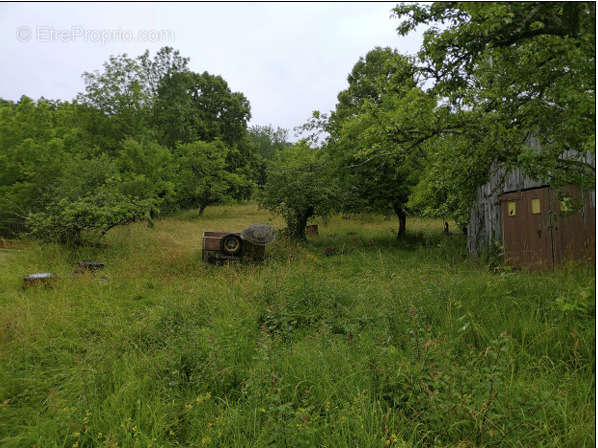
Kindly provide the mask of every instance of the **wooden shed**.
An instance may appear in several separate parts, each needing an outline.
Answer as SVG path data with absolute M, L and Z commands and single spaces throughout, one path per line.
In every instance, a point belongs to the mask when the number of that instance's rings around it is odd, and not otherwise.
M 550 269 L 555 265 L 567 260 L 588 258 L 595 259 L 595 190 L 582 191 L 573 185 L 555 189 L 548 182 L 532 179 L 523 175 L 520 169 L 506 170 L 498 165 L 494 165 L 489 181 L 478 190 L 476 203 L 471 212 L 468 228 L 467 240 L 468 252 L 478 255 L 497 244 L 504 248 L 505 263 L 514 266 L 526 266 L 533 269 Z M 595 167 L 594 157 L 589 153 L 584 156 L 585 163 Z

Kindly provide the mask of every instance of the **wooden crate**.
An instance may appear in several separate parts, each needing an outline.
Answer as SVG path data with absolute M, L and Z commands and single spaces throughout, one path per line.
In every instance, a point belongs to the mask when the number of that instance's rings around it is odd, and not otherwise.
M 232 232 L 221 232 L 207 231 L 203 233 L 202 244 L 202 259 L 206 262 L 244 261 L 262 261 L 265 256 L 265 246 L 253 244 L 246 240 L 242 240 L 242 249 L 240 255 L 228 255 L 221 250 L 221 243 L 222 237 L 231 233 L 240 236 L 240 233 Z

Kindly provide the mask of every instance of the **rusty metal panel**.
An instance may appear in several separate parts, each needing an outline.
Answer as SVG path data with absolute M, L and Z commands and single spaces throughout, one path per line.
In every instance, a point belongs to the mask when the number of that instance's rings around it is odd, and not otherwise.
M 595 259 L 595 208 L 591 206 L 590 196 L 587 192 L 583 194 L 576 186 L 566 186 L 557 191 L 551 191 L 551 201 L 553 228 L 553 238 L 555 263 L 561 263 L 568 260 Z
M 221 237 L 204 237 L 203 242 L 203 249 L 208 250 L 220 250 L 221 248 Z

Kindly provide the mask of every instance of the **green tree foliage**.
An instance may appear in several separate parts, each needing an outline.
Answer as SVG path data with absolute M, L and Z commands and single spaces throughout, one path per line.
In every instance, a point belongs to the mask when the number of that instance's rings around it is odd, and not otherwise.
M 244 139 L 247 128 L 247 121 L 251 118 L 249 102 L 242 93 L 231 91 L 226 81 L 221 76 L 215 76 L 205 72 L 201 74 L 190 72 L 178 72 L 163 78 L 159 86 L 156 104 L 156 119 L 160 138 L 163 144 L 173 148 L 176 143 L 187 143 L 198 140 L 209 141 L 220 139 L 228 145 L 238 144 Z
M 27 225 L 32 235 L 47 241 L 55 241 L 63 244 L 78 245 L 85 241 L 100 237 L 114 227 L 145 219 L 150 220 L 149 210 L 153 210 L 156 202 L 152 199 L 136 201 L 131 197 L 120 193 L 114 186 L 107 184 L 97 190 L 86 193 L 76 199 L 61 198 L 55 202 L 51 202 L 43 211 L 30 213 L 27 219 Z
M 469 220 L 470 206 L 474 201 L 477 188 L 486 178 L 475 177 L 474 173 L 479 173 L 478 164 L 484 164 L 483 155 L 475 150 L 476 145 L 463 136 L 444 136 L 444 137 L 431 140 L 422 146 L 425 156 L 425 163 L 418 182 L 413 188 L 409 199 L 408 206 L 411 211 L 422 216 L 443 218 L 444 220 L 453 219 L 461 229 L 465 231 Z M 454 158 L 460 158 L 461 163 L 456 163 Z M 462 156 L 467 153 L 467 157 Z
M 155 108 L 156 132 L 161 143 L 172 149 L 178 144 L 192 143 L 196 141 L 211 142 L 219 139 L 227 146 L 226 169 L 233 175 L 231 179 L 238 175 L 248 179 L 253 179 L 259 165 L 247 135 L 247 123 L 251 116 L 249 102 L 241 92 L 232 92 L 226 81 L 221 77 L 204 72 L 200 74 L 191 72 L 175 72 L 162 78 L 159 85 Z M 233 187 L 228 189 L 236 199 L 248 199 L 252 192 L 251 183 L 243 182 L 235 182 Z
M 266 173 L 268 164 L 276 158 L 278 153 L 291 145 L 288 141 L 288 130 L 278 127 L 276 129 L 270 125 L 263 126 L 255 125 L 248 128 L 248 136 L 249 142 L 255 152 L 257 168 L 256 166 L 255 181 L 260 188 L 266 183 Z
M 228 147 L 220 140 L 209 142 L 199 141 L 178 145 L 175 152 L 176 176 L 177 181 L 176 192 L 180 205 L 197 207 L 200 216 L 208 205 L 219 203 L 227 199 L 243 197 L 244 190 L 251 187 L 251 182 L 242 173 L 230 172 L 226 162 L 229 151 Z
M 84 91 L 77 96 L 77 102 L 86 106 L 85 111 L 87 115 L 86 125 L 90 127 L 93 134 L 97 135 L 101 131 L 105 136 L 101 143 L 114 149 L 126 137 L 140 137 L 151 133 L 154 122 L 154 108 L 158 95 L 158 85 L 165 76 L 187 71 L 188 59 L 183 57 L 171 47 L 163 47 L 151 58 L 148 51 L 134 59 L 125 54 L 110 57 L 103 67 L 103 71 L 85 72 L 83 76 L 86 86 Z
M 449 112 L 439 126 L 438 134 L 444 141 L 438 144 L 445 150 L 441 157 L 437 157 L 427 178 L 445 185 L 467 203 L 475 196 L 475 189 L 486 181 L 494 164 L 522 167 L 524 173 L 536 178 L 550 178 L 553 185 L 572 183 L 585 187 L 593 185 L 595 174 L 582 158 L 562 157 L 565 151 L 574 150 L 580 155 L 595 151 L 595 4 L 588 2 L 567 3 L 519 2 L 452 2 L 424 4 L 401 4 L 393 11 L 402 20 L 397 30 L 404 35 L 421 25 L 428 26 L 419 56 L 418 69 Z M 467 181 L 462 174 L 466 169 L 471 181 Z M 467 206 L 459 203 L 459 214 Z
M 18 103 L 0 100 L 0 232 L 7 233 L 15 228 L 28 230 L 36 237 L 59 242 L 78 244 L 87 239 L 103 235 L 113 226 L 153 218 L 157 213 L 190 206 L 203 210 L 207 205 L 228 200 L 248 198 L 253 192 L 252 172 L 255 166 L 254 150 L 247 137 L 246 123 L 249 118 L 249 104 L 242 94 L 231 92 L 224 79 L 207 74 L 199 75 L 187 71 L 188 60 L 166 46 L 153 57 L 147 52 L 136 58 L 123 55 L 111 57 L 101 72 L 85 73 L 86 89 L 71 103 L 41 99 L 36 102 L 24 96 Z M 194 89 L 175 99 L 182 102 L 191 99 L 191 109 L 181 116 L 198 125 L 188 140 L 173 146 L 163 146 L 157 140 L 171 124 L 174 129 L 179 122 L 172 116 L 173 123 L 159 121 L 162 88 L 183 79 L 192 81 Z M 209 141 L 198 141 L 199 136 Z
M 84 240 L 103 235 L 114 226 L 149 218 L 151 210 L 155 210 L 157 203 L 156 199 L 152 197 L 139 198 L 124 193 L 117 161 L 105 154 L 100 157 L 89 159 L 71 153 L 68 161 L 64 164 L 60 177 L 48 188 L 48 192 L 42 197 L 38 206 L 30 210 L 26 218 L 26 224 L 34 236 L 47 240 L 70 244 L 79 244 Z
M 153 171 L 140 165 L 141 157 L 131 163 L 134 152 L 131 147 L 132 141 L 126 144 L 122 152 L 122 169 L 119 169 L 119 158 L 88 148 L 84 137 L 88 134 L 77 127 L 79 107 L 73 104 L 42 100 L 35 102 L 24 96 L 18 103 L 4 102 L 0 107 L 0 143 L 2 147 L 0 154 L 0 219 L 0 230 L 9 231 L 11 226 L 20 225 L 30 230 L 35 236 L 64 243 L 80 243 L 90 232 L 97 231 L 101 234 L 116 225 L 144 218 L 160 203 L 149 187 L 157 188 L 162 161 L 155 162 Z M 140 169 L 153 179 L 144 186 L 133 184 L 141 182 Z M 146 154 L 146 158 L 160 158 L 154 146 L 151 155 Z M 135 172 L 131 171 L 131 165 L 137 165 Z
M 334 210 L 338 210 L 339 200 L 338 190 L 324 153 L 313 149 L 304 142 L 300 142 L 286 150 L 279 152 L 276 160 L 270 166 L 267 173 L 267 181 L 259 197 L 260 204 L 265 208 L 280 214 L 286 221 L 288 233 L 293 238 L 299 240 L 306 240 L 305 228 L 309 218 L 316 216 L 326 216 Z
M 11 102 L 4 102 L 0 108 L 0 221 L 18 223 L 24 222 L 30 210 L 40 207 L 61 175 L 67 156 L 67 148 L 64 143 L 71 139 L 71 134 L 56 111 L 62 105 L 44 100 L 36 102 L 24 96 L 15 104 Z
M 326 146 L 330 137 L 329 130 L 330 132 L 330 116 L 315 109 L 312 113 L 311 117 L 302 124 L 294 128 L 295 136 L 298 137 L 308 145 L 315 148 L 322 148 Z
M 330 117 L 328 128 L 330 135 L 328 147 L 336 162 L 338 176 L 343 182 L 345 208 L 352 210 L 393 210 L 399 221 L 397 237 L 401 237 L 405 232 L 406 218 L 406 207 L 411 189 L 417 183 L 422 167 L 422 152 L 419 146 L 429 138 L 429 124 L 438 121 L 434 114 L 435 98 L 418 88 L 415 78 L 415 68 L 409 59 L 388 48 L 375 48 L 357 62 L 348 78 L 349 87 L 338 95 L 339 102 Z
M 130 138 L 123 142 L 117 158 L 120 178 L 119 190 L 124 194 L 136 200 L 154 199 L 156 205 L 170 206 L 175 200 L 175 187 L 176 175 L 173 154 L 166 148 L 154 141 L 140 142 Z

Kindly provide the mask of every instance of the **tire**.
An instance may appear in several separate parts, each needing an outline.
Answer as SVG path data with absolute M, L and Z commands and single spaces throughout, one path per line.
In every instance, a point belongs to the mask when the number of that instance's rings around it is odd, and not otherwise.
M 222 237 L 221 242 L 221 250 L 227 255 L 239 255 L 242 250 L 242 239 L 237 235 L 233 233 L 230 233 Z

